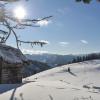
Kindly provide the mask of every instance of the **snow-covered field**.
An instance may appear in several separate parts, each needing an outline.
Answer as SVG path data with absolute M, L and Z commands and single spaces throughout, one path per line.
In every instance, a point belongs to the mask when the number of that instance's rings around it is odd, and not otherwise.
M 4 84 L 6 85 L 0 85 L 0 100 L 100 100 L 100 60 L 92 60 L 94 61 L 90 61 L 79 63 L 67 65 L 62 66 L 45 71 L 32 76 L 25 79 L 23 79 L 23 84 L 11 85 Z M 67 70 L 69 66 L 71 70 L 70 74 Z

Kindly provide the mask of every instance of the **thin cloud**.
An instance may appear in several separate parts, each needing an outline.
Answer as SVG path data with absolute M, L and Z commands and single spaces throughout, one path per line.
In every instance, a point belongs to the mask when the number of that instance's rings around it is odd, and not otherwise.
M 61 14 L 65 14 L 69 12 L 70 10 L 70 8 L 66 7 L 62 8 L 57 9 L 57 13 Z
M 38 22 L 37 21 L 36 25 L 43 26 L 49 26 L 47 25 L 51 23 L 50 19 L 49 21 L 47 20 L 43 20 Z
M 39 54 L 48 53 L 48 51 L 35 50 L 29 49 L 22 49 L 23 54 Z
M 82 42 L 80 43 L 87 44 L 88 44 L 88 41 L 84 40 L 79 40 Z
M 69 42 L 59 42 L 60 45 L 63 46 L 69 45 Z

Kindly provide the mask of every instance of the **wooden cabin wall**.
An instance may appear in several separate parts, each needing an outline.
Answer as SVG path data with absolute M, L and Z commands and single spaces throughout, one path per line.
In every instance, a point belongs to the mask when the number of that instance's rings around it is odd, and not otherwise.
M 1 77 L 2 75 L 1 79 L 1 83 L 4 84 L 11 84 L 22 83 L 22 65 L 20 64 L 21 65 L 9 64 L 3 63 L 2 66 L 2 72 Z
M 0 58 L 0 83 L 1 85 L 2 77 L 2 58 Z
M 9 75 L 8 69 L 4 68 L 2 70 L 2 74 L 1 83 L 3 84 L 7 84 L 8 82 L 8 78 L 9 80 L 8 73 Z

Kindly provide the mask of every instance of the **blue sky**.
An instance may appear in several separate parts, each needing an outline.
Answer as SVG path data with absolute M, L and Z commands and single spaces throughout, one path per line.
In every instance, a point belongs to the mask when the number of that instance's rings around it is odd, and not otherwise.
M 88 5 L 86 4 L 80 3 L 76 3 L 75 0 L 29 0 L 28 2 L 24 2 L 24 1 L 17 3 L 14 7 L 18 5 L 20 5 L 24 7 L 26 9 L 28 18 L 39 18 L 51 15 L 53 16 L 48 23 L 38 28 L 28 28 L 24 30 L 20 30 L 16 32 L 18 33 L 20 39 L 24 40 L 28 40 L 32 41 L 37 40 L 45 40 L 49 42 L 50 43 L 44 46 L 45 47 L 34 46 L 34 48 L 30 48 L 32 47 L 27 45 L 22 45 L 21 48 L 25 53 L 42 52 L 54 53 L 59 54 L 78 54 L 96 52 L 100 52 L 100 45 L 99 47 L 100 41 L 100 3 L 97 3 L 95 0 Z M 15 46 L 15 42 L 13 38 L 12 37 L 8 40 L 8 44 Z

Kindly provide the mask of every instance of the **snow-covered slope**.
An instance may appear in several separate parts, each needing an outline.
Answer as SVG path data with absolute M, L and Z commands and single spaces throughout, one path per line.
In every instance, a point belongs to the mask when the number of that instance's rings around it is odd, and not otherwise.
M 1 92 L 0 96 L 0 100 L 100 100 L 100 60 L 93 60 L 95 61 L 90 61 L 79 63 L 62 66 L 45 71 L 32 76 L 25 79 L 23 79 L 23 82 L 25 83 L 18 85 L 0 85 L 0 92 Z M 69 66 L 71 70 L 71 72 L 68 72 L 67 70 Z

